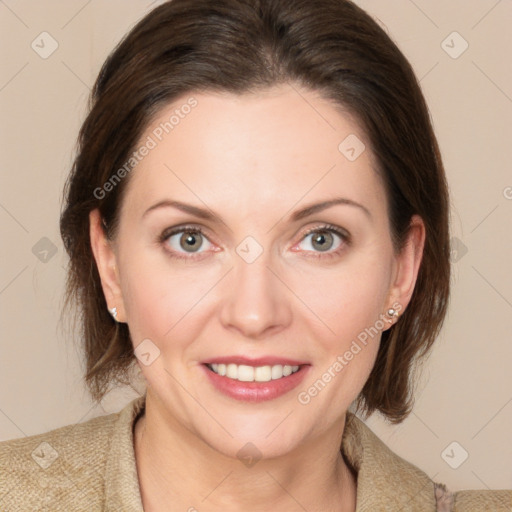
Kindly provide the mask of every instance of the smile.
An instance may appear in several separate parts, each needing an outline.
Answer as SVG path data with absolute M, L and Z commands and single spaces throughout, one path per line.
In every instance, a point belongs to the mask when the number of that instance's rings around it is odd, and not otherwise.
M 245 382 L 268 382 L 272 380 L 278 380 L 297 372 L 299 369 L 299 365 L 274 365 L 256 366 L 229 364 L 219 364 L 216 363 L 207 365 L 212 371 L 221 376 L 224 376 L 230 379 Z
M 311 364 L 298 360 L 293 360 L 276 356 L 264 356 L 257 359 L 251 359 L 241 356 L 224 356 L 213 360 L 205 361 L 200 365 L 207 379 L 216 391 L 238 401 L 256 403 L 276 399 L 290 392 L 299 386 L 311 369 Z

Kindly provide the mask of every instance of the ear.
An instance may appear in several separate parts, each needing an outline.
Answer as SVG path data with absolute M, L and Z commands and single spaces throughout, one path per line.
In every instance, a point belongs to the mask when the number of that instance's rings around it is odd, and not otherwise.
M 89 217 L 91 246 L 98 270 L 104 295 L 109 309 L 116 308 L 118 313 L 116 319 L 119 322 L 124 322 L 126 317 L 124 305 L 120 285 L 118 269 L 116 262 L 116 255 L 111 242 L 107 239 L 99 209 L 95 209 L 90 212 Z
M 395 256 L 395 271 L 394 278 L 389 295 L 389 303 L 387 307 L 393 309 L 402 315 L 410 301 L 415 287 L 422 259 L 425 240 L 425 228 L 424 223 L 420 216 L 414 215 L 412 218 L 406 240 L 402 249 L 399 254 Z

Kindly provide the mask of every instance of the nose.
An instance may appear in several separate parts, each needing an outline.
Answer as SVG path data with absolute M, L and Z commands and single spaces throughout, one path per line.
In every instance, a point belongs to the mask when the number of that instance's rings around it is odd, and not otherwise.
M 270 259 L 265 251 L 255 261 L 249 263 L 235 253 L 234 258 L 234 267 L 230 273 L 224 285 L 227 290 L 222 306 L 220 315 L 223 326 L 227 329 L 238 331 L 239 335 L 247 339 L 259 340 L 283 330 L 290 324 L 292 316 L 290 306 L 290 292 L 280 278 L 278 273 L 272 268 Z

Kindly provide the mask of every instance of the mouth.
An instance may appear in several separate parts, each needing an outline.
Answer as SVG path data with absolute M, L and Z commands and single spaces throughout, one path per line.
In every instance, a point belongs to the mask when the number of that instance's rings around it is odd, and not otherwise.
M 267 365 L 259 366 L 239 365 L 232 363 L 228 364 L 220 363 L 207 364 L 207 367 L 218 375 L 242 382 L 266 382 L 281 379 L 299 371 L 301 365 Z
M 259 402 L 277 398 L 289 392 L 298 386 L 308 372 L 311 365 L 300 361 L 271 357 L 252 359 L 233 356 L 207 361 L 201 365 L 205 370 L 208 379 L 215 389 L 223 394 L 240 401 L 251 402 Z

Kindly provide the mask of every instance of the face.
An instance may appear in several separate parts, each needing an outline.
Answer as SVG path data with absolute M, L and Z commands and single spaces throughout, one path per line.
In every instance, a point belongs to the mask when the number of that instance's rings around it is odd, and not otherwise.
M 345 413 L 364 385 L 375 362 L 382 330 L 389 327 L 385 314 L 390 307 L 404 308 L 410 298 L 417 271 L 422 233 L 396 255 L 391 240 L 385 190 L 363 130 L 352 119 L 315 92 L 284 85 L 256 95 L 189 94 L 160 111 L 137 145 L 151 147 L 133 169 L 120 212 L 119 232 L 111 244 L 102 241 L 96 213 L 91 214 L 91 237 L 108 305 L 118 309 L 120 321 L 127 322 L 152 401 L 168 424 L 192 434 L 218 451 L 232 457 L 249 440 L 267 457 L 288 453 L 343 425 Z

